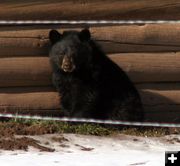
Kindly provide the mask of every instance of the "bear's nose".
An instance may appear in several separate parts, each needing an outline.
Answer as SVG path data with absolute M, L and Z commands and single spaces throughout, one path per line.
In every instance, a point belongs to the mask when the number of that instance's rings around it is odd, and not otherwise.
M 72 57 L 64 56 L 61 67 L 62 68 L 64 72 L 72 72 L 75 68 L 75 67 Z

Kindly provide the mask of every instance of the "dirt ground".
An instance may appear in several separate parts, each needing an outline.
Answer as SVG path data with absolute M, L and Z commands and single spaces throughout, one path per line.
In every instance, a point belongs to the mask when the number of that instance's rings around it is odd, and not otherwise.
M 39 150 L 40 151 L 53 152 L 56 150 L 55 149 L 48 146 L 48 141 L 43 144 L 39 141 L 33 138 L 31 138 L 31 136 L 35 136 L 47 134 L 59 134 L 59 136 L 57 137 L 52 137 L 51 140 L 61 143 L 60 147 L 61 146 L 67 146 L 63 143 L 69 141 L 61 135 L 63 134 L 61 133 L 71 133 L 80 134 L 91 135 L 102 136 L 106 135 L 110 136 L 111 135 L 116 136 L 116 134 L 120 133 L 120 134 L 141 136 L 148 137 L 157 137 L 166 135 L 171 134 L 180 134 L 180 130 L 177 128 L 155 128 L 151 129 L 145 128 L 146 129 L 129 128 L 120 130 L 120 131 L 116 129 L 112 133 L 112 129 L 108 129 L 101 127 L 97 126 L 95 127 L 92 125 L 71 125 L 54 123 L 38 122 L 28 122 L 4 121 L 6 122 L 0 121 L 0 149 L 3 150 L 12 150 L 10 151 L 19 150 L 28 151 L 29 146 Z M 81 149 L 88 150 L 90 149 L 83 148 Z
M 18 150 L 22 150 L 27 151 L 29 146 L 33 147 L 40 150 L 41 151 L 53 152 L 55 150 L 52 148 L 50 148 L 43 145 L 37 140 L 27 137 L 29 136 L 36 135 L 40 135 L 54 133 L 50 125 L 49 127 L 36 124 L 33 125 L 13 122 L 0 122 L 0 149 L 5 150 L 12 150 L 10 151 Z M 66 139 L 62 137 L 58 137 L 53 139 L 57 141 L 65 141 Z

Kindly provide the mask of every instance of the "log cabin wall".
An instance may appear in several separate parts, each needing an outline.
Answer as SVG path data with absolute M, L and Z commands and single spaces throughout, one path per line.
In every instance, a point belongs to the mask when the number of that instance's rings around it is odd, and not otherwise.
M 36 0 L 20 0 L 16 1 L 12 0 L 1 1 L 0 8 L 0 19 L 3 20 L 130 20 L 134 19 L 137 20 L 171 20 L 180 19 L 180 14 L 179 12 L 180 8 L 180 4 L 178 0 L 118 0 L 42 0 L 44 1 Z
M 0 25 L 0 112 L 6 112 L 26 114 L 36 114 L 54 116 L 60 115 L 60 107 L 59 109 L 60 98 L 51 83 L 51 69 L 48 56 L 49 43 L 48 38 L 48 32 L 52 29 L 57 29 L 61 31 L 72 29 L 79 30 L 88 26 L 92 34 L 92 38 L 100 44 L 110 58 L 124 70 L 139 90 L 145 110 L 145 115 L 146 121 L 171 122 L 180 122 L 180 28 L 180 24 L 167 24 L 158 24 L 120 25 L 116 24 L 100 25 L 32 25 L 16 25 L 11 26 L 5 25 Z M 176 0 L 161 0 L 157 1 L 151 0 L 148 1 L 144 0 L 139 1 L 137 0 L 96 0 L 92 1 L 84 0 L 75 1 L 71 0 L 67 1 L 63 0 L 25 1 L 24 0 L 16 1 L 9 0 L 0 3 L 0 20 L 102 20 L 159 20 L 176 20 L 180 19 L 180 12 L 179 14 L 180 3 Z

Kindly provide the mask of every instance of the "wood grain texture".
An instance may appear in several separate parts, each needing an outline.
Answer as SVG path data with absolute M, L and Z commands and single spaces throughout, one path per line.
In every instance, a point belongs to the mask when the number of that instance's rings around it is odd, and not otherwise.
M 0 88 L 0 112 L 7 113 L 14 113 L 27 114 L 36 115 L 57 116 L 61 116 L 60 105 L 60 98 L 57 92 L 53 88 L 49 87 L 37 87 L 35 88 L 29 87 L 25 88 Z M 137 85 L 143 104 L 145 112 L 145 121 L 164 122 L 180 122 L 180 84 L 149 84 Z
M 23 114 L 25 113 L 28 114 L 37 114 L 42 113 L 40 114 L 44 115 L 48 113 L 51 115 L 60 115 L 59 108 L 60 97 L 59 96 L 54 90 L 54 88 L 48 87 L 44 88 L 44 87 L 30 87 L 26 88 L 1 88 L 0 91 L 0 111 L 6 113 L 10 111 L 14 112 L 19 112 Z
M 165 122 L 171 122 L 169 123 L 176 122 L 180 123 L 180 84 L 178 83 L 161 83 L 157 84 L 144 84 L 136 85 L 137 89 L 138 89 L 141 96 L 141 97 L 145 112 L 146 121 Z
M 165 24 L 161 25 L 155 24 L 149 24 L 147 25 L 125 25 L 117 26 L 119 25 L 107 26 L 101 26 L 99 27 L 93 26 L 89 28 L 91 32 L 93 38 L 101 45 L 103 50 L 107 53 L 133 52 L 168 52 L 172 51 L 175 52 L 180 51 L 180 24 Z M 56 26 L 50 26 L 42 28 L 42 27 L 35 27 L 31 26 L 29 27 L 12 27 L 9 29 L 1 29 L 0 34 L 0 58 L 4 55 L 8 56 L 43 55 L 47 55 L 49 48 L 48 34 L 51 29 L 56 28 L 61 32 L 65 30 L 81 30 L 84 26 L 77 28 L 60 28 Z
M 48 57 L 39 57 L 35 58 L 29 57 L 25 57 L 27 58 L 0 58 L 0 87 L 6 87 L 15 86 L 13 87 L 22 86 L 41 86 L 50 85 L 51 83 L 51 70 L 50 66 L 49 59 Z
M 76 1 L 72 0 L 46 0 L 42 1 L 38 0 L 28 0 L 30 1 L 20 0 L 16 1 L 10 0 L 2 1 L 0 7 L 0 19 L 3 20 L 63 20 L 96 20 L 103 19 L 110 20 L 108 19 L 120 20 L 118 19 L 125 20 L 133 19 L 138 20 L 142 20 L 146 19 L 150 20 L 154 20 L 161 19 L 159 20 L 168 19 L 180 19 L 179 8 L 180 10 L 180 4 L 178 0 L 157 0 L 159 1 L 153 0 L 140 0 L 142 1 L 136 0 L 95 0 L 91 1 L 87 0 L 80 0 Z
M 180 81 L 179 77 L 180 69 L 180 53 L 132 53 L 128 53 L 126 54 L 114 54 L 110 55 L 110 58 L 122 68 L 129 76 L 132 81 L 136 83 L 151 82 L 176 82 Z
M 176 82 L 180 81 L 180 53 L 139 53 L 124 53 L 120 54 L 110 54 L 109 57 L 123 69 L 134 83 L 165 82 Z M 31 86 L 47 86 L 51 85 L 51 78 L 52 72 L 48 57 L 19 57 L 15 58 L 0 58 L 0 87 L 10 87 Z

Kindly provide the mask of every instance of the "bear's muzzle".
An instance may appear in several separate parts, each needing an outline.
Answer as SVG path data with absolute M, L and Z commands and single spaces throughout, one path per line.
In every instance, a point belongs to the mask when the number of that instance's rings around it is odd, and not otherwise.
M 64 72 L 72 72 L 75 68 L 75 66 L 72 58 L 67 56 L 63 56 L 65 57 L 63 58 L 61 67 Z

